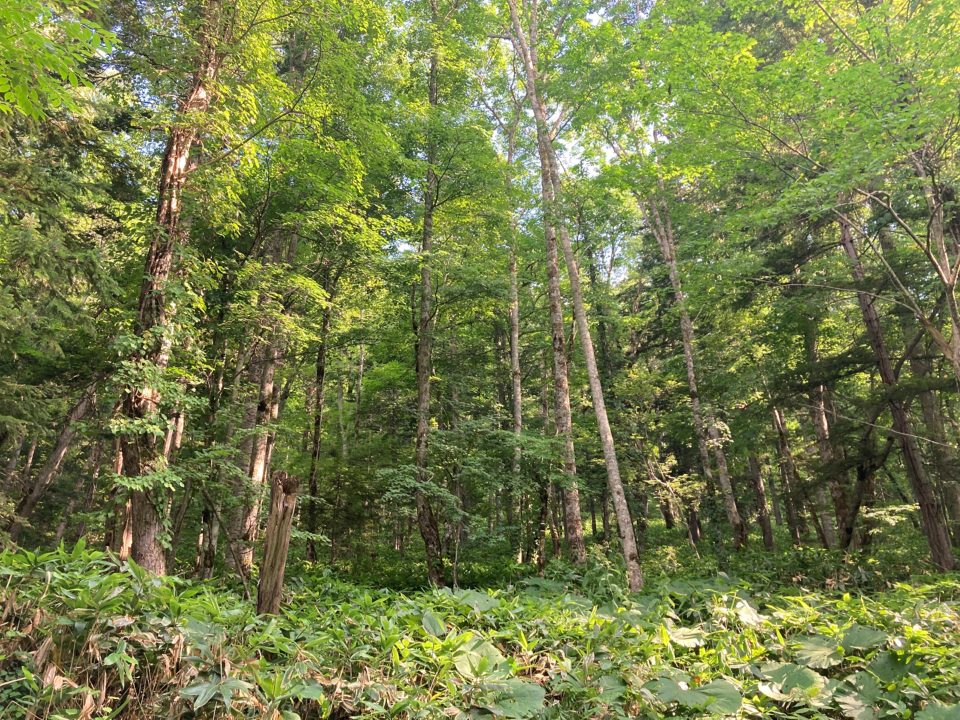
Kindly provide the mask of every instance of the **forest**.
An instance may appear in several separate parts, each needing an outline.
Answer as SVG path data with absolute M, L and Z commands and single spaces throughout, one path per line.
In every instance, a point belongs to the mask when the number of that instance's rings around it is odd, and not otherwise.
M 952 0 L 5 0 L 0 7 L 0 717 L 12 720 L 209 720 L 759 718 L 960 720 L 960 4 Z

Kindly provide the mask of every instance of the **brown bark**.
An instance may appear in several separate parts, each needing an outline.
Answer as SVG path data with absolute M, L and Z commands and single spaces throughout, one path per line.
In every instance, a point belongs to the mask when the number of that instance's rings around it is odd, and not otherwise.
M 768 509 L 763 477 L 759 461 L 752 453 L 749 457 L 750 474 L 756 498 L 758 518 L 761 527 L 764 545 L 767 550 L 775 551 L 775 542 Z
M 774 471 L 769 475 L 770 485 L 770 492 L 774 514 L 774 521 L 777 526 L 782 526 L 783 522 L 780 504 L 780 493 L 777 489 L 775 480 L 776 474 Z
M 314 534 L 318 533 L 318 523 L 319 463 L 322 435 L 322 427 L 325 401 L 327 346 L 332 316 L 332 306 L 328 305 L 323 311 L 319 345 L 316 358 L 310 468 L 308 478 L 308 491 L 310 498 L 306 504 L 306 528 L 308 533 Z M 306 557 L 308 561 L 316 561 L 318 557 L 315 540 L 311 538 L 307 540 Z M 331 299 L 336 284 L 327 283 L 327 292 Z
M 59 435 L 47 460 L 38 475 L 29 493 L 25 495 L 17 506 L 16 515 L 8 530 L 11 541 L 16 542 L 24 522 L 30 517 L 56 475 L 73 439 L 76 429 L 75 424 L 81 420 L 95 403 L 96 383 L 87 387 L 76 404 L 70 410 Z
M 773 408 L 774 429 L 778 435 L 777 448 L 780 462 L 781 480 L 783 491 L 781 498 L 786 508 L 788 526 L 794 546 L 799 547 L 801 543 L 800 534 L 800 523 L 797 511 L 797 506 L 799 498 L 800 479 L 791 448 L 783 415 L 779 409 Z
M 257 597 L 257 614 L 279 614 L 282 597 L 283 582 L 296 504 L 296 496 L 300 479 L 283 471 L 278 471 L 273 474 L 269 510 L 265 535 L 263 557 L 260 567 L 260 574 Z
M 365 353 L 365 348 L 363 343 L 359 344 L 357 383 L 355 391 L 354 423 L 353 432 L 353 445 L 355 449 L 359 443 L 360 423 L 360 409 L 362 393 L 362 386 L 364 373 Z M 361 322 L 364 313 L 361 310 Z
M 942 571 L 952 571 L 957 565 L 952 550 L 943 512 L 925 468 L 907 409 L 903 402 L 890 397 L 889 404 L 895 431 L 898 437 L 906 471 L 916 500 L 919 504 L 923 531 L 927 538 L 932 560 Z M 857 292 L 867 334 L 876 359 L 881 382 L 889 387 L 895 387 L 898 381 L 884 341 L 879 316 L 871 296 L 865 292 Z M 852 265 L 852 274 L 855 281 L 863 282 L 865 275 L 853 238 L 850 227 L 846 222 L 840 222 L 841 243 Z
M 15 473 L 26 436 L 26 432 L 22 431 L 18 436 L 4 471 L 2 482 L 2 487 L 6 488 L 10 488 L 12 479 Z
M 26 455 L 24 462 L 24 466 L 21 471 L 19 479 L 19 489 L 25 492 L 28 484 L 37 447 L 40 437 L 40 432 L 34 434 Z
M 522 390 L 519 345 L 519 301 L 518 294 L 517 261 L 516 255 L 511 253 L 509 270 L 510 276 L 510 352 L 512 387 L 512 417 L 513 425 L 512 430 L 519 442 L 522 431 Z M 514 456 L 513 471 L 515 478 L 519 476 L 520 470 L 520 456 L 521 450 L 519 444 L 514 448 Z
M 830 546 L 835 547 L 837 543 L 836 527 L 842 525 L 847 515 L 847 502 L 846 493 L 834 469 L 830 467 L 834 459 L 833 447 L 831 443 L 825 401 L 826 388 L 818 383 L 810 389 L 811 412 L 820 463 L 827 475 L 827 481 L 834 509 L 833 519 L 824 513 L 821 519 Z M 819 360 L 819 351 L 816 320 L 813 320 L 807 331 L 806 338 L 808 363 L 815 367 Z M 822 499 L 818 496 L 818 502 Z
M 567 486 L 564 490 L 566 536 L 572 559 L 575 564 L 583 564 L 586 560 L 579 496 L 576 481 L 576 465 L 572 434 L 572 422 L 569 399 L 569 386 L 567 374 L 566 340 L 563 322 L 563 312 L 557 244 L 556 187 L 552 177 L 554 171 L 551 159 L 552 145 L 543 104 L 537 86 L 538 73 L 536 51 L 537 18 L 535 6 L 530 12 L 529 43 L 523 30 L 515 0 L 509 0 L 513 35 L 512 40 L 524 67 L 527 96 L 536 121 L 538 151 L 541 169 L 541 190 L 544 209 L 544 235 L 547 260 L 548 292 L 554 359 L 555 410 L 554 417 L 557 433 L 564 441 L 563 471 L 568 477 Z M 628 567 L 637 554 L 634 546 Z M 577 326 L 582 335 L 583 329 L 577 321 Z M 571 272 L 571 283 L 575 277 Z
M 702 468 L 709 486 L 713 480 L 709 450 L 711 444 L 717 464 L 719 485 L 726 515 L 734 536 L 734 542 L 737 549 L 746 547 L 748 543 L 747 528 L 739 513 L 734 496 L 719 432 L 712 418 L 705 418 L 701 406 L 696 375 L 694 356 L 694 328 L 686 306 L 686 297 L 681 284 L 676 254 L 676 246 L 669 208 L 663 198 L 645 200 L 637 196 L 637 202 L 648 226 L 655 236 L 667 267 L 675 301 L 680 312 L 680 322 L 689 391 Z
M 422 488 L 432 483 L 428 469 L 433 337 L 432 332 L 432 280 L 431 275 L 434 234 L 434 217 L 439 188 L 439 182 L 435 169 L 437 148 L 431 131 L 427 149 L 428 166 L 424 191 L 424 213 L 422 231 L 420 297 L 416 365 L 417 387 L 417 413 L 415 462 L 417 483 Z M 444 587 L 443 559 L 441 553 L 441 540 L 437 521 L 429 500 L 421 488 L 415 495 L 418 525 L 424 542 L 429 583 L 436 587 Z M 428 102 L 432 109 L 438 106 L 438 83 L 439 61 L 437 50 L 431 54 L 428 84 Z M 437 22 L 437 12 L 434 6 L 432 19 Z
M 147 373 L 164 371 L 168 363 L 170 345 L 166 288 L 177 247 L 186 241 L 187 233 L 181 222 L 181 196 L 190 170 L 192 149 L 199 136 L 198 119 L 208 111 L 213 97 L 213 87 L 225 55 L 219 46 L 223 38 L 220 0 L 206 0 L 195 69 L 191 77 L 186 94 L 179 102 L 160 168 L 157 211 L 150 247 L 147 254 L 138 303 L 135 332 L 143 345 L 131 360 Z M 131 519 L 133 530 L 131 556 L 136 563 L 157 575 L 166 571 L 166 555 L 158 539 L 162 526 L 159 506 L 162 502 L 148 482 L 146 486 L 131 493 Z M 121 435 L 124 462 L 123 473 L 130 478 L 148 477 L 162 468 L 162 457 L 153 434 L 132 431 Z M 150 422 L 156 414 L 160 393 L 148 383 L 136 383 L 123 399 L 121 412 L 130 423 Z
M 239 503 L 230 517 L 229 533 L 236 545 L 234 555 L 227 558 L 227 566 L 248 577 L 252 569 L 255 539 L 257 534 L 260 505 L 260 495 L 267 473 L 268 428 L 273 410 L 273 399 L 278 351 L 276 345 L 272 344 L 265 348 L 258 362 L 259 387 L 252 425 L 257 431 L 253 434 L 247 466 L 248 470 L 246 478 L 236 487 Z M 239 560 L 239 566 L 233 566 Z

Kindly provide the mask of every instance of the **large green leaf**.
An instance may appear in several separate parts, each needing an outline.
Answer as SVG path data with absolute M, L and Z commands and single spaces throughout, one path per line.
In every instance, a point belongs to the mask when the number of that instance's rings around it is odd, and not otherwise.
M 870 649 L 881 645 L 885 643 L 889 636 L 885 632 L 859 625 L 860 624 L 854 624 L 845 632 L 841 640 L 840 645 L 846 650 L 854 649 L 859 650 Z
M 532 682 L 528 682 L 515 678 L 510 678 L 502 682 L 504 689 L 502 693 L 498 693 L 494 707 L 503 717 L 518 720 L 532 717 L 538 714 L 543 707 L 545 698 L 545 692 L 539 684 Z
M 440 638 L 446 634 L 446 627 L 443 621 L 431 612 L 428 610 L 424 612 L 422 619 L 422 624 L 427 633 Z
M 839 651 L 836 644 L 830 639 L 819 636 L 808 636 L 802 640 L 796 650 L 797 661 L 801 664 L 814 668 L 828 668 L 841 663 L 844 657 Z
M 837 701 L 844 715 L 855 720 L 871 720 L 877 716 L 878 710 L 875 704 L 882 694 L 882 689 L 874 677 L 865 671 L 861 671 L 852 676 L 847 678 L 837 691 Z
M 480 612 L 487 612 L 499 606 L 499 599 L 491 596 L 485 593 L 470 590 L 459 595 L 458 600 L 459 604 L 470 607 Z
M 774 685 L 760 684 L 760 691 L 774 699 L 781 700 L 791 699 L 808 701 L 821 693 L 827 684 L 822 676 L 808 668 L 802 667 L 792 663 L 775 663 L 763 666 L 762 673 Z
M 690 687 L 686 681 L 675 678 L 662 678 L 648 683 L 644 687 L 654 694 L 660 701 L 667 704 L 675 702 L 684 707 L 703 709 L 712 714 L 719 715 L 736 713 L 741 708 L 742 700 L 739 690 L 727 680 L 715 680 L 702 686 Z
M 948 706 L 929 707 L 920 712 L 915 716 L 916 720 L 960 720 L 960 704 Z
M 454 662 L 456 668 L 463 676 L 469 679 L 474 679 L 486 673 L 494 672 L 501 669 L 501 664 L 505 663 L 505 658 L 496 647 L 481 638 L 476 638 L 465 644 L 456 654 Z
M 703 630 L 699 628 L 669 628 L 667 632 L 672 642 L 683 647 L 692 648 L 698 647 L 704 644 L 705 640 L 705 634 Z

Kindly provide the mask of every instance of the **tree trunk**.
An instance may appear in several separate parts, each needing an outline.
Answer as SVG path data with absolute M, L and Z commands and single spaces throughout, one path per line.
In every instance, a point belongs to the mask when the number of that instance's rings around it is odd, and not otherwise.
M 759 522 L 761 526 L 764 545 L 767 550 L 775 551 L 775 542 L 768 509 L 763 477 L 759 461 L 755 455 L 751 454 L 749 460 L 750 474 L 756 498 Z
M 306 527 L 308 534 L 315 535 L 318 531 L 319 462 L 322 436 L 322 423 L 325 403 L 327 344 L 331 324 L 332 308 L 329 304 L 323 309 L 320 339 L 316 358 L 313 419 L 310 466 L 308 480 L 308 492 L 310 497 L 306 505 Z M 318 558 L 315 540 L 311 537 L 307 542 L 306 551 L 306 560 L 315 562 Z M 336 287 L 335 284 L 328 283 L 327 292 L 331 299 Z
M 538 575 L 542 576 L 545 571 L 547 563 L 547 528 L 549 521 L 550 510 L 549 503 L 549 480 L 545 477 L 538 477 L 538 495 L 540 504 L 537 543 L 537 559 Z
M 25 520 L 30 517 L 56 475 L 76 431 L 75 423 L 79 422 L 96 402 L 96 384 L 94 383 L 86 388 L 78 401 L 69 412 L 49 457 L 34 482 L 30 492 L 22 498 L 16 510 L 16 516 L 8 530 L 11 542 L 16 542 Z
M 247 476 L 237 487 L 239 504 L 230 517 L 229 534 L 235 545 L 235 557 L 227 558 L 227 566 L 248 577 L 253 569 L 254 543 L 256 538 L 261 501 L 260 496 L 267 472 L 268 427 L 272 416 L 275 379 L 278 351 L 274 343 L 264 349 L 259 362 L 259 384 L 256 407 L 253 416 L 253 427 L 257 431 L 252 435 Z
M 776 473 L 772 471 L 769 476 L 770 482 L 770 492 L 774 513 L 774 520 L 777 526 L 782 526 L 783 522 L 780 503 L 780 492 L 777 490 L 775 481 Z
M 224 57 L 218 46 L 222 38 L 219 0 L 207 0 L 204 11 L 203 27 L 199 33 L 201 44 L 197 49 L 197 69 L 190 79 L 186 95 L 180 100 L 161 164 L 156 218 L 140 291 L 135 328 L 141 346 L 131 359 L 147 375 L 165 370 L 169 361 L 170 343 L 166 287 L 177 247 L 185 242 L 188 233 L 181 223 L 181 196 L 190 168 L 191 152 L 199 134 L 199 118 L 208 111 L 213 95 L 212 89 Z M 161 501 L 154 490 L 148 487 L 131 493 L 131 515 L 133 530 L 131 556 L 136 563 L 154 574 L 164 574 L 166 555 L 158 540 L 162 527 L 159 505 Z M 149 476 L 161 469 L 163 461 L 152 432 L 128 431 L 121 436 L 124 475 L 130 478 Z M 122 412 L 128 423 L 136 425 L 154 422 L 160 393 L 148 383 L 134 382 L 122 401 Z
M 648 529 L 649 493 L 647 489 L 642 485 L 638 478 L 637 502 L 636 525 L 636 534 L 639 551 L 645 549 Z
M 76 482 L 72 493 L 56 530 L 55 537 L 58 542 L 63 538 L 70 518 L 88 480 L 95 487 L 99 474 L 103 443 L 102 440 L 96 440 Z M 91 472 L 88 478 L 87 472 Z
M 517 441 L 514 451 L 513 471 L 515 483 L 519 483 L 521 451 L 519 443 L 522 431 L 522 390 L 519 345 L 519 301 L 518 294 L 517 261 L 516 255 L 511 252 L 510 263 L 510 299 L 511 303 L 509 316 L 510 324 L 510 353 L 512 388 L 512 429 Z
M 283 471 L 278 471 L 273 474 L 269 510 L 265 535 L 263 557 L 260 567 L 260 574 L 257 597 L 257 613 L 275 615 L 279 613 L 282 597 L 283 582 L 296 504 L 296 496 L 300 479 Z
M 920 509 L 923 530 L 930 548 L 932 561 L 943 571 L 953 571 L 957 565 L 951 549 L 950 537 L 946 525 L 943 512 L 923 464 L 919 448 L 906 407 L 902 401 L 891 397 L 889 404 L 894 424 L 894 429 L 898 436 L 907 474 Z M 881 382 L 890 387 L 896 386 L 897 380 L 883 337 L 879 317 L 872 298 L 868 293 L 858 291 L 858 297 L 868 337 L 876 359 Z M 852 265 L 852 274 L 855 281 L 863 282 L 865 275 L 849 226 L 846 222 L 840 222 L 841 243 Z
M 9 489 L 17 467 L 22 449 L 26 436 L 26 432 L 22 431 L 18 436 L 12 452 L 5 468 L 2 480 L 2 487 Z
M 796 508 L 799 497 L 798 493 L 800 480 L 790 445 L 784 418 L 779 409 L 773 408 L 774 429 L 778 434 L 777 447 L 780 461 L 781 477 L 783 491 L 782 498 L 786 508 L 788 527 L 795 547 L 801 546 L 799 517 Z
M 555 419 L 557 434 L 564 439 L 564 472 L 569 478 L 565 493 L 565 517 L 566 535 L 572 559 L 575 564 L 583 564 L 586 560 L 579 497 L 576 482 L 576 467 L 572 436 L 572 422 L 570 409 L 565 336 L 557 245 L 556 186 L 553 179 L 552 145 L 544 108 L 539 95 L 536 80 L 538 76 L 535 42 L 527 43 L 518 12 L 516 0 L 509 0 L 511 19 L 514 31 L 513 43 L 523 62 L 527 94 L 536 122 L 538 151 L 541 169 L 541 189 L 544 208 L 544 232 L 547 261 L 548 292 L 554 355 L 555 403 Z M 637 561 L 635 543 L 628 540 L 625 550 L 631 583 L 642 582 Z M 535 6 L 529 16 L 531 38 L 535 38 L 538 19 Z M 583 333 L 586 320 L 580 298 L 580 311 L 575 310 L 578 329 Z M 577 274 L 570 272 L 570 283 L 579 282 Z M 585 353 L 589 333 L 583 337 Z M 633 535 L 631 522 L 628 536 Z
M 422 232 L 421 259 L 420 306 L 418 329 L 416 365 L 417 387 L 417 413 L 415 463 L 417 484 L 422 488 L 432 482 L 428 469 L 432 358 L 433 341 L 432 332 L 432 281 L 431 274 L 434 233 L 434 216 L 439 187 L 439 182 L 435 169 L 437 149 L 431 132 L 427 148 L 428 165 L 424 195 L 424 212 Z M 429 583 L 437 588 L 445 585 L 439 529 L 433 510 L 428 499 L 422 490 L 418 489 L 415 494 L 418 526 L 424 541 Z M 428 101 L 432 109 L 438 107 L 438 83 L 439 61 L 437 50 L 431 54 L 428 87 Z M 434 7 L 434 23 L 437 14 Z
M 362 386 L 364 373 L 365 351 L 364 343 L 360 343 L 359 348 L 357 383 L 355 393 L 355 411 L 353 433 L 353 445 L 355 449 L 359 444 L 360 420 L 360 408 L 362 393 Z M 363 313 L 361 310 L 361 322 Z
M 22 468 L 19 479 L 19 491 L 26 492 L 38 443 L 40 438 L 40 432 L 34 434 L 34 435 L 25 457 L 24 467 Z
M 831 547 L 835 547 L 837 543 L 836 527 L 843 523 L 847 514 L 847 502 L 846 493 L 837 476 L 836 472 L 830 465 L 834 459 L 833 448 L 830 441 L 829 426 L 827 418 L 825 399 L 826 389 L 823 385 L 815 385 L 810 391 L 811 412 L 820 462 L 828 479 L 828 486 L 833 503 L 834 513 L 833 519 L 824 512 L 822 519 L 824 530 Z M 813 367 L 819 362 L 819 352 L 816 321 L 812 321 L 806 335 L 808 361 Z
M 720 489 L 726 515 L 733 532 L 735 547 L 739 549 L 746 546 L 748 540 L 747 529 L 739 514 L 726 466 L 726 461 L 718 430 L 711 417 L 706 430 L 697 383 L 694 358 L 694 329 L 686 305 L 686 299 L 680 279 L 676 255 L 676 246 L 669 209 L 662 198 L 647 201 L 637 196 L 637 202 L 646 223 L 657 239 L 667 268 L 676 303 L 680 313 L 680 322 L 690 397 L 702 468 L 708 485 L 712 485 L 712 473 L 708 447 L 712 444 L 717 463 Z

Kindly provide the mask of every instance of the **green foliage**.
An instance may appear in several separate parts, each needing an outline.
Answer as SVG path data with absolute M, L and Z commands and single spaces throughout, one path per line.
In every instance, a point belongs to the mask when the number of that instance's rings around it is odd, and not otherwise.
M 516 718 L 761 716 L 775 718 L 949 717 L 960 698 L 960 667 L 954 647 L 960 585 L 948 577 L 924 586 L 901 584 L 868 596 L 797 588 L 775 591 L 724 575 L 708 580 L 677 580 L 652 586 L 639 596 L 598 602 L 590 598 L 591 580 L 531 579 L 515 589 L 498 591 L 450 590 L 404 594 L 341 583 L 326 574 L 306 583 L 294 576 L 282 616 L 256 618 L 252 605 L 215 586 L 148 576 L 134 564 L 80 546 L 39 555 L 27 552 L 0 555 L 7 613 L 2 651 L 8 658 L 3 717 L 20 717 L 43 706 L 50 717 L 67 716 L 92 702 L 119 711 L 129 685 L 142 700 L 141 713 L 170 716 L 191 712 L 197 717 L 279 712 L 283 717 L 322 718 L 336 708 L 358 717 L 497 717 Z M 570 573 L 556 567 L 554 577 Z
M 0 113 L 10 114 L 14 109 L 26 116 L 42 119 L 50 109 L 64 106 L 71 111 L 78 108 L 76 89 L 94 87 L 84 73 L 83 67 L 89 60 L 103 58 L 110 52 L 114 36 L 89 18 L 96 15 L 97 3 L 91 0 L 75 2 L 45 2 L 41 0 L 10 0 L 0 11 Z

